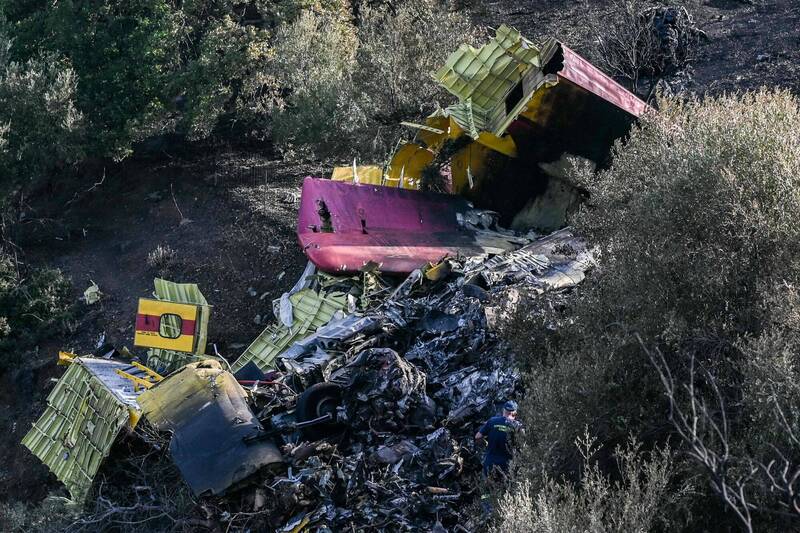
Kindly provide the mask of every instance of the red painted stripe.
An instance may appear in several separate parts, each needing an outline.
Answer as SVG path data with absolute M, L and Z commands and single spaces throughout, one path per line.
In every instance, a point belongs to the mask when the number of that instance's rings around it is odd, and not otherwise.
M 566 46 L 561 44 L 564 57 L 564 67 L 558 74 L 594 94 L 624 110 L 635 117 L 640 117 L 645 111 L 653 109 L 648 105 L 585 59 Z
M 137 314 L 135 327 L 136 331 L 153 332 L 159 332 L 159 328 L 160 316 L 154 315 Z M 188 335 L 193 336 L 195 332 L 195 321 L 193 320 L 182 319 L 181 331 L 181 335 Z

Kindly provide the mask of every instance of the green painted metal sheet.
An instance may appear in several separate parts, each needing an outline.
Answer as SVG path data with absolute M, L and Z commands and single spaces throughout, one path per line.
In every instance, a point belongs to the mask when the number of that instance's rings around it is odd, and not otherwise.
M 282 324 L 275 324 L 267 327 L 232 365 L 232 371 L 236 372 L 252 360 L 263 372 L 273 368 L 275 359 L 295 342 L 304 338 L 329 322 L 337 311 L 344 310 L 347 305 L 346 295 L 341 293 L 318 293 L 310 289 L 304 289 L 291 295 L 293 320 L 292 327 L 288 328 Z
M 192 283 L 178 283 L 155 277 L 154 282 L 155 289 L 154 295 L 157 299 L 170 302 L 192 304 L 201 306 L 195 355 L 204 355 L 206 349 L 208 324 L 210 316 L 211 307 L 197 285 Z M 168 373 L 198 359 L 194 354 L 185 353 L 162 349 L 149 349 L 147 357 L 147 366 L 161 373 Z M 168 316 L 162 320 L 169 320 Z
M 478 131 L 492 129 L 505 118 L 505 99 L 531 68 L 541 66 L 540 50 L 531 42 L 520 35 L 518 31 L 503 24 L 496 32 L 495 37 L 479 49 L 463 44 L 448 57 L 444 65 L 434 73 L 434 77 L 440 85 L 459 99 L 459 103 L 448 107 L 445 111 L 455 119 L 457 123 L 473 137 L 477 137 Z
M 189 283 L 177 283 L 159 278 L 154 279 L 155 290 L 154 294 L 157 299 L 179 303 L 187 303 L 201 305 L 208 305 L 208 302 L 200 291 L 197 284 Z
M 22 440 L 22 444 L 41 460 L 67 488 L 73 500 L 79 502 L 83 501 L 100 466 L 122 428 L 132 422 L 131 411 L 138 410 L 132 383 L 116 374 L 113 369 L 131 370 L 128 364 L 107 360 L 78 358 L 73 362 L 48 396 L 46 410 Z

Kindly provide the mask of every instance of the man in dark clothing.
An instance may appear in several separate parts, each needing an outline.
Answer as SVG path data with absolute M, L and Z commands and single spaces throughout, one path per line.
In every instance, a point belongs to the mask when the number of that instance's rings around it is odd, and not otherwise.
M 483 473 L 487 481 L 492 481 L 499 476 L 503 477 L 508 473 L 509 463 L 512 456 L 510 436 L 522 426 L 516 419 L 517 404 L 513 401 L 506 401 L 503 407 L 502 415 L 492 417 L 482 426 L 475 436 L 476 441 L 487 440 L 487 448 L 483 463 Z M 487 514 L 491 512 L 491 506 L 489 500 L 490 494 L 486 492 L 481 497 L 483 510 Z
M 516 419 L 517 404 L 513 401 L 508 401 L 504 404 L 502 415 L 492 417 L 484 424 L 475 436 L 476 441 L 480 441 L 486 438 L 487 442 L 486 454 L 483 462 L 484 474 L 489 475 L 494 468 L 498 468 L 504 472 L 508 473 L 508 465 L 512 455 L 511 445 L 509 438 L 521 425 Z

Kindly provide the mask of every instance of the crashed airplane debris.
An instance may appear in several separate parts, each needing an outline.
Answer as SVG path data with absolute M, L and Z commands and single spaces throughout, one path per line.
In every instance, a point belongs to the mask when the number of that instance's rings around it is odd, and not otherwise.
M 170 372 L 196 359 L 195 355 L 201 355 L 205 353 L 207 338 L 207 331 L 211 308 L 196 284 L 188 283 L 177 283 L 157 278 L 154 281 L 155 290 L 153 294 L 155 299 L 140 299 L 136 317 L 134 346 L 148 347 L 147 366 L 163 373 Z
M 485 243 L 459 225 L 457 218 L 473 206 L 498 213 L 501 225 L 517 230 L 535 229 L 548 232 L 564 226 L 567 214 L 575 209 L 584 193 L 564 178 L 565 156 L 579 157 L 600 166 L 605 164 L 614 141 L 626 135 L 634 121 L 650 107 L 563 44 L 551 39 L 540 48 L 504 24 L 489 43 L 478 49 L 463 44 L 434 75 L 438 83 L 460 101 L 429 116 L 424 125 L 404 123 L 417 131 L 415 140 L 400 146 L 383 172 L 374 166 L 336 168 L 331 181 L 304 181 L 297 232 L 300 243 L 310 260 L 327 272 L 353 271 L 372 260 L 385 272 L 405 273 L 448 256 L 482 254 Z M 426 176 L 447 185 L 445 191 L 457 196 L 428 195 L 407 191 L 423 188 Z M 491 244 L 497 246 L 503 237 L 496 235 Z
M 261 468 L 270 465 L 283 464 L 282 456 L 273 442 L 259 439 L 264 430 L 248 406 L 246 393 L 231 374 L 223 369 L 219 362 L 211 359 L 187 365 L 138 397 L 144 418 L 157 429 L 171 432 L 170 452 L 182 475 L 195 494 L 222 494 L 233 484 L 244 479 Z
M 327 294 L 323 292 L 316 292 L 309 289 L 303 289 L 290 296 L 289 300 L 291 307 L 292 325 L 277 324 L 267 327 L 232 365 L 232 371 L 237 372 L 251 362 L 255 363 L 260 369 L 265 371 L 272 368 L 275 357 L 294 342 L 303 338 L 329 322 L 337 312 L 341 312 L 346 306 L 346 299 L 345 295 L 338 293 Z
M 438 262 L 445 257 L 497 253 L 515 248 L 519 239 L 472 225 L 470 215 L 473 210 L 466 200 L 458 196 L 376 186 L 361 186 L 326 180 L 306 178 L 303 185 L 297 229 L 299 240 L 307 256 L 320 269 L 329 272 L 357 272 L 369 262 L 377 263 L 383 273 L 407 273 L 429 262 Z
M 564 173 L 565 156 L 577 156 L 602 166 L 613 144 L 648 107 L 561 43 L 551 41 L 539 48 L 505 25 L 480 50 L 463 45 L 434 76 L 459 102 L 428 117 L 424 124 L 405 123 L 417 132 L 414 141 L 399 147 L 387 167 L 353 165 L 335 169 L 331 180 L 304 179 L 296 234 L 310 262 L 294 287 L 273 303 L 274 324 L 268 326 L 232 364 L 205 354 L 210 306 L 196 285 L 156 280 L 155 299 L 141 299 L 136 319 L 136 346 L 149 348 L 147 361 L 166 378 L 137 363 L 77 357 L 48 398 L 48 409 L 22 442 L 56 473 L 76 501 L 84 498 L 101 463 L 121 429 L 146 426 L 171 433 L 169 453 L 194 494 L 213 497 L 225 507 L 251 505 L 241 512 L 267 519 L 271 530 L 473 531 L 483 527 L 485 518 L 463 512 L 479 502 L 480 454 L 472 435 L 503 402 L 519 393 L 520 373 L 496 333 L 523 302 L 533 314 L 561 304 L 594 265 L 593 252 L 564 223 L 582 195 Z
M 140 365 L 90 357 L 63 357 L 59 360 L 67 362 L 69 367 L 47 399 L 47 409 L 22 440 L 22 444 L 30 450 L 45 464 L 67 488 L 74 501 L 83 501 L 94 477 L 119 433 L 126 427 L 133 430 L 141 416 L 141 410 L 137 402 L 138 395 L 162 377 Z
M 446 528 L 476 529 L 480 522 L 463 515 L 461 510 L 479 496 L 470 481 L 479 477 L 480 462 L 473 438 L 475 428 L 494 412 L 498 401 L 515 395 L 521 376 L 489 327 L 486 314 L 491 305 L 502 307 L 508 303 L 507 291 L 515 287 L 530 288 L 542 307 L 563 296 L 561 291 L 583 280 L 577 273 L 556 284 L 547 281 L 568 265 L 581 273 L 593 265 L 585 244 L 566 230 L 530 243 L 527 255 L 510 252 L 487 258 L 452 260 L 447 275 L 431 280 L 421 271 L 416 271 L 371 309 L 359 314 L 362 319 L 338 320 L 287 350 L 291 357 L 277 356 L 277 367 L 290 375 L 301 366 L 306 377 L 316 365 L 316 377 L 325 381 L 305 389 L 310 392 L 319 385 L 340 386 L 334 396 L 339 406 L 326 412 L 339 424 L 328 432 L 335 448 L 323 440 L 307 444 L 283 430 L 291 473 L 276 478 L 267 486 L 279 496 L 270 513 L 286 517 L 285 530 L 294 524 L 338 530 L 384 524 L 378 531 L 429 530 L 438 523 Z M 260 414 L 267 428 L 287 428 L 285 407 L 273 407 L 283 392 L 264 390 L 261 402 L 271 406 Z M 307 420 L 321 411 L 293 414 Z M 483 293 L 479 299 L 467 287 L 479 288 Z M 486 271 L 494 272 L 488 283 L 480 274 Z

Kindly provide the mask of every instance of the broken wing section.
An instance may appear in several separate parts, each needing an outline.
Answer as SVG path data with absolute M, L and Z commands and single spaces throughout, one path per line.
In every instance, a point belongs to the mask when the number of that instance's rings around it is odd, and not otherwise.
M 22 440 L 22 444 L 41 460 L 67 488 L 73 500 L 79 502 L 83 501 L 101 464 L 119 433 L 127 426 L 133 428 L 139 420 L 140 414 L 137 398 L 142 391 L 131 380 L 123 376 L 120 372 L 133 376 L 143 375 L 141 369 L 126 363 L 110 360 L 81 357 L 73 359 L 65 373 L 48 396 L 46 410 Z
M 263 428 L 248 406 L 245 393 L 232 374 L 222 369 L 219 362 L 211 359 L 187 365 L 141 395 L 139 400 L 144 416 L 158 429 L 172 432 L 170 452 L 183 477 L 196 495 L 207 493 L 222 494 L 227 488 L 265 466 L 283 464 L 282 456 L 273 442 L 262 438 Z

